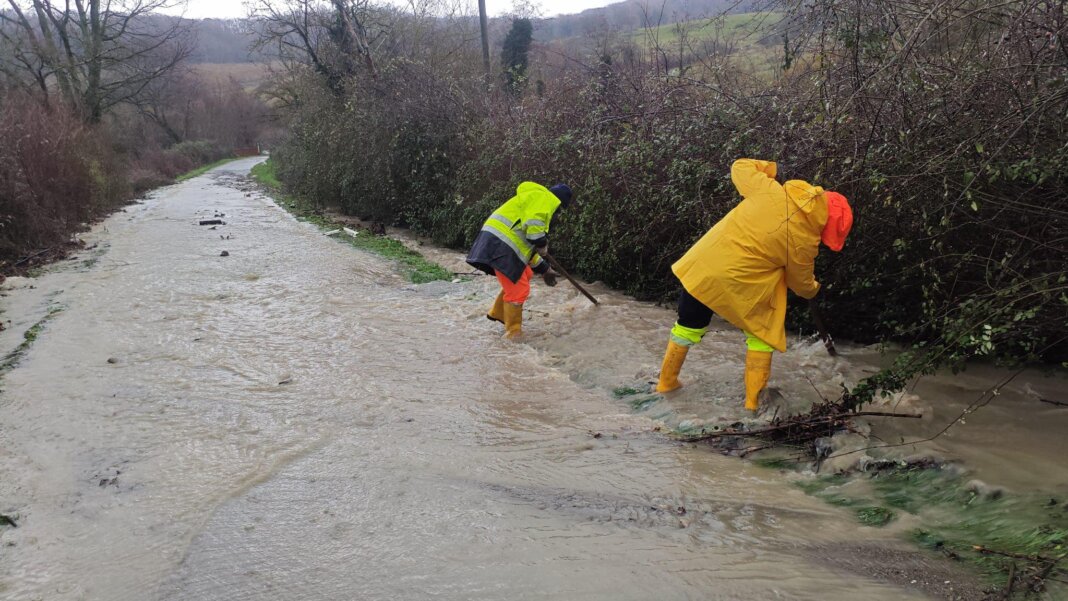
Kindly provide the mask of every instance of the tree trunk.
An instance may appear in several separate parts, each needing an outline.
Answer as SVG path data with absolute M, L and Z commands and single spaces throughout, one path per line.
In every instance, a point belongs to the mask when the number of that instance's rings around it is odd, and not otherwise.
M 485 0 L 479 0 L 478 4 L 479 8 L 480 30 L 484 67 L 487 78 L 491 77 L 488 33 L 488 21 L 486 9 L 486 4 Z
M 103 99 L 101 93 L 102 73 L 103 35 L 100 11 L 100 0 L 90 0 L 89 29 L 91 37 L 86 49 L 86 59 L 88 63 L 88 74 L 86 84 L 86 107 L 89 123 L 99 123 L 103 115 Z

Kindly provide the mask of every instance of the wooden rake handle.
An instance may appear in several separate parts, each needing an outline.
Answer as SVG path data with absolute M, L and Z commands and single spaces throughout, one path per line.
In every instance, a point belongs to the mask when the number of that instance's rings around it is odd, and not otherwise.
M 556 259 L 549 254 L 543 255 L 551 267 L 569 281 L 572 285 L 595 305 L 599 305 L 599 301 L 594 297 L 580 284 L 562 267 Z

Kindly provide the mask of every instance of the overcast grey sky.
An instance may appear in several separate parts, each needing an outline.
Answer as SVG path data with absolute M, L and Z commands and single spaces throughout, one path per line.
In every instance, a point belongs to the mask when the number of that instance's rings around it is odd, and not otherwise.
M 243 0 L 189 0 L 184 13 L 187 18 L 230 18 L 247 16 Z M 531 3 L 539 6 L 541 15 L 548 17 L 558 14 L 576 13 L 589 8 L 603 6 L 619 0 L 536 0 Z M 488 13 L 493 16 L 511 12 L 513 4 L 512 0 L 486 0 Z M 473 12 L 477 11 L 476 0 L 472 0 L 471 4 Z

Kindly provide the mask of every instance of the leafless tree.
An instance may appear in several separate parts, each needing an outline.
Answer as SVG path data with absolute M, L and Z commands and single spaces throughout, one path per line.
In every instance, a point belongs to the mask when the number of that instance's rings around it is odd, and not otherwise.
M 152 80 L 131 103 L 142 117 L 159 127 L 171 143 L 179 143 L 188 138 L 191 118 L 195 108 L 203 95 L 202 82 L 186 69 L 176 69 Z
M 343 81 L 355 73 L 361 63 L 372 77 L 377 77 L 377 69 L 371 48 L 386 28 L 380 17 L 380 11 L 373 8 L 368 0 L 330 0 L 329 4 L 315 0 L 258 0 L 249 5 L 251 26 L 258 37 L 256 49 L 270 53 L 287 65 L 306 65 L 327 79 L 334 92 L 341 92 Z
M 44 63 L 39 55 L 32 51 L 34 39 L 24 31 L 14 26 L 8 21 L 0 20 L 0 77 L 5 88 L 12 89 L 20 88 L 31 95 L 40 97 L 46 106 L 50 105 L 49 75 L 51 71 Z M 0 11 L 1 20 L 6 11 Z
M 61 96 L 89 123 L 97 123 L 110 108 L 137 97 L 155 80 L 177 67 L 190 52 L 185 24 L 181 19 L 163 17 L 152 13 L 177 6 L 176 0 L 29 0 L 27 4 L 14 0 L 7 0 L 10 11 L 0 12 L 0 38 L 18 50 L 2 62 L 2 69 L 8 74 L 33 83 L 47 101 L 53 80 Z

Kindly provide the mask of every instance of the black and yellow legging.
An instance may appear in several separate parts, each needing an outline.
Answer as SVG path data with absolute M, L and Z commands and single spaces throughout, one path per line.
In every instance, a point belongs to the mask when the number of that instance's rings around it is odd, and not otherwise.
M 681 344 L 691 346 L 700 342 L 707 330 L 713 315 L 713 311 L 683 289 L 680 294 L 678 306 L 678 319 L 672 330 L 672 337 Z M 746 342 L 748 350 L 770 353 L 774 351 L 772 347 L 752 333 L 743 330 L 746 336 Z
M 683 289 L 680 295 L 678 306 L 678 319 L 672 329 L 660 374 L 657 391 L 662 392 L 669 392 L 682 386 L 677 377 L 689 348 L 699 342 L 707 332 L 713 314 L 713 311 Z M 757 411 L 759 394 L 769 379 L 773 348 L 764 341 L 748 331 L 745 331 L 747 348 L 745 377 L 746 395 L 745 408 L 753 411 Z

